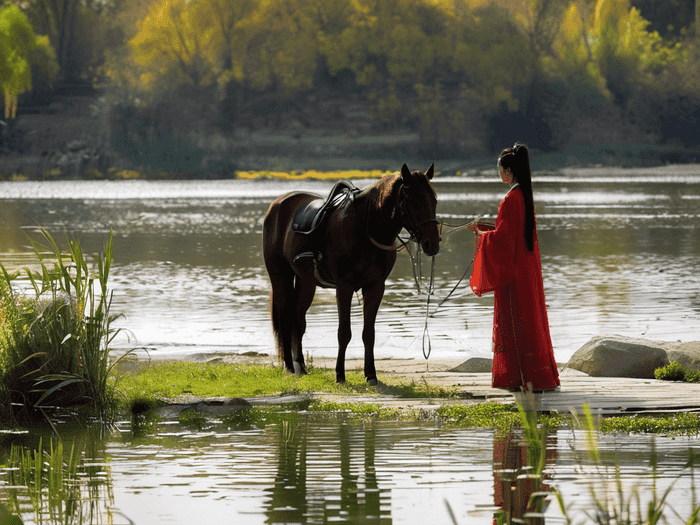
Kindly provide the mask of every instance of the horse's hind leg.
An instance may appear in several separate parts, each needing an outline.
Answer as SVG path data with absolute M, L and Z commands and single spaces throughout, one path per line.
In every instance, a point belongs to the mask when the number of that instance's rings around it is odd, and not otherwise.
M 302 344 L 302 340 L 306 329 L 306 314 L 314 298 L 316 287 L 313 282 L 296 277 L 295 284 L 295 300 L 296 304 L 295 311 L 295 321 L 292 329 L 291 342 L 291 350 L 293 370 L 296 375 L 301 375 L 306 373 Z
M 289 372 L 294 372 L 294 368 L 292 356 L 292 337 L 294 321 L 294 304 L 295 300 L 294 279 L 294 272 L 289 268 L 282 270 L 287 261 L 281 260 L 274 271 L 269 271 L 272 290 L 271 299 L 271 314 L 273 330 L 276 341 L 279 359 L 284 362 L 285 367 Z

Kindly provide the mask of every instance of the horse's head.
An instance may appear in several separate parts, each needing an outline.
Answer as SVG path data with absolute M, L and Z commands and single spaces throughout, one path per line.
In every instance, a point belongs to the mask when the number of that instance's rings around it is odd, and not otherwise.
M 438 253 L 440 240 L 439 224 L 436 218 L 437 197 L 430 181 L 434 174 L 434 163 L 430 166 L 426 173 L 418 171 L 411 172 L 405 163 L 401 170 L 401 178 L 403 183 L 401 189 L 401 195 L 399 203 L 403 225 L 421 247 L 426 255 L 432 256 Z

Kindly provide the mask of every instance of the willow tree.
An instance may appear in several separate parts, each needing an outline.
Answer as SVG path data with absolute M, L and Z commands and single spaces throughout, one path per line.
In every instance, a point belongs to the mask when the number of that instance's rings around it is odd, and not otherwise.
M 5 120 L 16 118 L 18 97 L 22 93 L 32 89 L 32 66 L 35 65 L 42 69 L 49 79 L 54 79 L 59 70 L 55 54 L 47 36 L 36 35 L 23 12 L 17 7 L 11 4 L 0 9 L 0 87 L 4 94 L 4 116 Z

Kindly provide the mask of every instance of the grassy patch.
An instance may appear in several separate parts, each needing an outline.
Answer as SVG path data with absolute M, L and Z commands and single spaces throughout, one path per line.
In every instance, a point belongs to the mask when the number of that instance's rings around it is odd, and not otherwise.
M 404 415 L 400 409 L 384 407 L 379 404 L 369 403 L 348 403 L 326 402 L 313 402 L 308 409 L 309 412 L 340 413 L 356 416 L 361 418 L 378 419 L 396 419 L 400 418 Z
M 675 414 L 664 415 L 644 416 L 638 415 L 621 417 L 621 416 L 603 418 L 600 422 L 600 431 L 604 433 L 620 432 L 625 433 L 634 433 L 676 435 L 695 435 L 700 433 L 700 419 L 696 414 L 682 413 L 673 413 Z
M 298 377 L 288 373 L 280 367 L 256 365 L 203 364 L 176 361 L 154 364 L 135 374 L 127 374 L 120 378 L 120 389 L 130 401 L 139 397 L 174 398 L 181 395 L 189 395 L 207 397 L 250 397 L 268 395 L 290 395 L 314 392 L 319 392 L 351 395 L 383 392 L 402 397 L 450 397 L 454 395 L 454 391 L 422 383 L 407 382 L 398 379 L 388 378 L 377 387 L 368 386 L 362 372 L 347 371 L 345 384 L 340 385 L 335 382 L 335 371 L 328 369 L 312 369 L 307 375 Z
M 503 432 L 522 425 L 522 415 L 519 411 L 517 405 L 513 403 L 509 404 L 487 402 L 468 405 L 444 405 L 437 410 L 437 415 L 448 424 L 465 428 L 494 428 Z M 554 415 L 538 414 L 539 422 L 550 428 L 557 428 L 565 422 L 564 418 Z

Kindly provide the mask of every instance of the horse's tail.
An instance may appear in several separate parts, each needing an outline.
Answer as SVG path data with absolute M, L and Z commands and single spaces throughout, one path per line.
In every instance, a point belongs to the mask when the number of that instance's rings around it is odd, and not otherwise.
M 285 337 L 289 337 L 285 333 L 284 320 L 286 316 L 286 301 L 282 298 L 278 298 L 275 300 L 276 293 L 274 287 L 271 296 L 270 301 L 272 328 L 279 360 L 284 363 L 284 350 L 285 346 L 284 341 Z M 277 294 L 281 293 L 278 289 Z
M 280 230 L 279 208 L 282 197 L 271 205 L 264 219 L 263 226 L 263 253 L 271 284 L 270 308 L 273 334 L 279 358 L 284 364 L 285 360 L 284 352 L 291 347 L 291 339 L 292 327 L 289 320 L 294 316 L 292 307 L 294 294 L 294 274 L 284 258 L 283 253 L 283 234 Z

